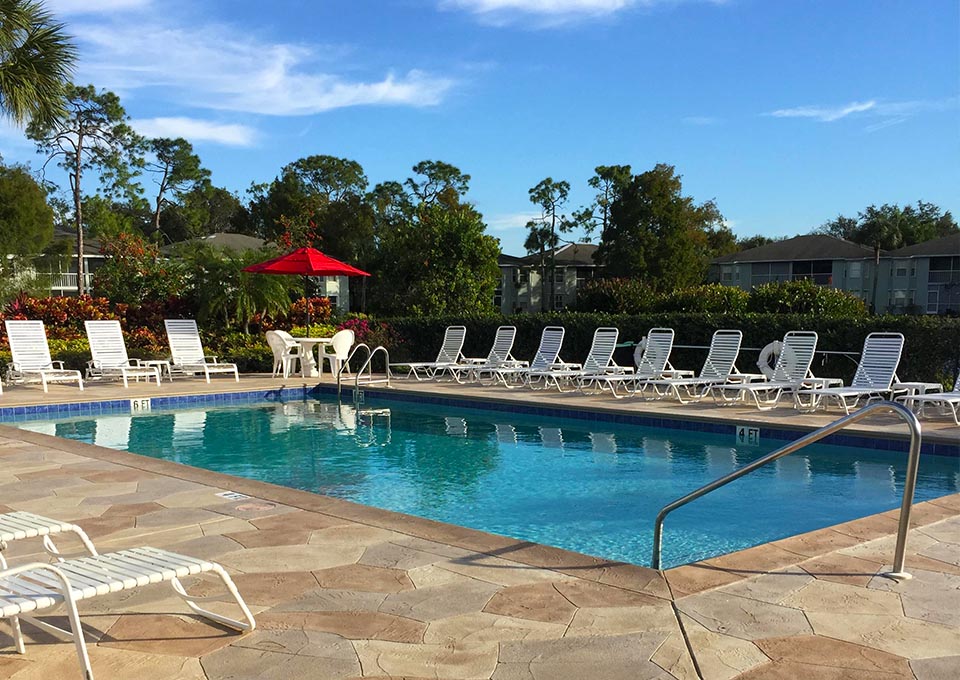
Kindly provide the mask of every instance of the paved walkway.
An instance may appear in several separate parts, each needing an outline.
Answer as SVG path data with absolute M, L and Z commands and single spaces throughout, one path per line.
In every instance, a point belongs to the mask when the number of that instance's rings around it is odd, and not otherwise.
M 257 617 L 258 630 L 241 636 L 186 614 L 185 605 L 162 586 L 81 603 L 98 678 L 307 678 L 566 679 L 881 679 L 956 680 L 960 675 L 960 494 L 916 505 L 906 565 L 916 578 L 899 584 L 880 576 L 892 559 L 896 512 L 886 513 L 661 573 L 310 494 L 0 426 L 0 511 L 27 510 L 78 522 L 103 551 L 148 544 L 215 560 L 229 569 Z M 79 678 L 73 647 L 23 626 L 33 639 L 24 657 L 13 653 L 9 636 L 0 634 L 0 678 Z M 29 559 L 36 542 L 13 542 L 5 555 L 14 563 Z M 214 594 L 208 582 L 188 584 L 196 593 Z M 216 494 L 230 490 L 250 497 L 232 501 Z

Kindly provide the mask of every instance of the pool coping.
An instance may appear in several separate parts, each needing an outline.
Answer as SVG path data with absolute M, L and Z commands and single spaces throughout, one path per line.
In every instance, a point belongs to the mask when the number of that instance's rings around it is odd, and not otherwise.
M 837 550 L 839 536 L 847 547 L 895 534 L 899 509 L 892 510 L 785 538 L 716 557 L 660 571 L 638 565 L 612 560 L 356 503 L 349 501 L 128 452 L 120 451 L 0 424 L 0 436 L 130 468 L 245 494 L 251 497 L 401 533 L 418 538 L 439 542 L 532 567 L 545 569 L 599 583 L 671 600 L 719 587 L 769 571 L 796 566 Z M 960 515 L 960 493 L 914 504 L 911 515 L 911 529 Z

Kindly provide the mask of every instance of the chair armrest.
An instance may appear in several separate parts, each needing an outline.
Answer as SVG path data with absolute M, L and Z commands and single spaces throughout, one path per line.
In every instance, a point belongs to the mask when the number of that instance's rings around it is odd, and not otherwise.
M 206 355 L 205 357 L 204 355 L 204 360 L 214 364 L 218 363 L 218 356 L 216 355 Z
M 88 368 L 98 368 L 99 366 L 99 362 L 95 360 L 91 359 L 86 362 Z
M 57 360 L 59 361 L 51 361 L 51 366 L 52 366 L 58 370 L 65 370 L 64 367 L 64 363 L 65 362 Z

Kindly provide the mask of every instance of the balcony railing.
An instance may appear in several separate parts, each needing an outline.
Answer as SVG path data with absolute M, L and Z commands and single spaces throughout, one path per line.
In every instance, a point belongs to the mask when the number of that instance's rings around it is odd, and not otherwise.
M 56 290 L 78 290 L 78 273 L 53 273 L 51 276 L 51 289 Z M 88 290 L 92 289 L 93 275 L 90 273 L 84 273 L 85 289 Z

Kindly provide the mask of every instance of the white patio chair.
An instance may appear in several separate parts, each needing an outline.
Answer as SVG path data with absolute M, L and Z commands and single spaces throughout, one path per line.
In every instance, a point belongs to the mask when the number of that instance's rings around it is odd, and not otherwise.
M 744 383 L 733 385 L 726 384 L 710 386 L 710 391 L 717 403 L 726 404 L 735 404 L 744 402 L 751 398 L 759 410 L 769 410 L 778 406 L 781 398 L 785 393 L 791 395 L 797 390 L 805 386 L 811 386 L 808 381 L 813 379 L 810 369 L 815 353 L 818 340 L 818 333 L 810 331 L 790 331 L 784 337 L 770 381 Z
M 699 375 L 695 377 L 687 377 L 643 380 L 638 382 L 637 392 L 645 396 L 648 387 L 652 390 L 651 398 L 661 399 L 672 395 L 681 403 L 688 403 L 702 399 L 711 386 L 728 382 L 736 373 L 735 366 L 742 340 L 742 332 L 738 330 L 721 330 L 716 331 L 713 335 L 707 357 Z
M 445 368 L 458 382 L 476 380 L 481 370 L 489 370 L 502 367 L 525 367 L 528 362 L 516 360 L 512 355 L 512 350 L 516 334 L 516 326 L 500 326 L 496 330 L 494 342 L 486 357 L 470 358 L 461 358 L 460 363 L 453 367 Z
M 128 379 L 132 377 L 136 380 L 143 378 L 154 380 L 159 388 L 161 379 L 159 367 L 141 365 L 137 359 L 131 360 L 128 356 L 119 320 L 86 320 L 85 325 L 92 358 L 88 363 L 86 371 L 86 378 L 121 378 L 125 388 L 128 388 Z
M 265 335 L 267 343 L 273 353 L 274 361 L 272 377 L 278 377 L 281 373 L 283 378 L 287 378 L 294 372 L 294 368 L 301 359 L 301 346 L 293 340 L 288 340 L 282 331 L 267 331 Z
M 325 347 L 321 350 L 320 357 L 320 370 L 321 376 L 324 361 L 329 362 L 330 366 L 331 374 L 335 377 L 339 374 L 341 366 L 344 366 L 345 372 L 349 373 L 349 367 L 346 363 L 351 350 L 355 342 L 355 334 L 353 330 L 347 329 L 343 329 L 334 334 L 332 338 L 331 345 L 332 352 L 328 352 Z
M 862 398 L 866 398 L 868 402 L 892 397 L 892 385 L 902 354 L 904 339 L 901 333 L 876 332 L 868 335 L 865 341 L 861 358 L 850 386 L 806 389 L 801 389 L 794 392 L 795 406 L 802 411 L 814 411 L 822 406 L 826 408 L 834 400 L 848 415 L 851 408 L 855 408 Z M 804 398 L 810 399 L 804 403 Z
M 550 370 L 554 367 L 560 368 L 565 365 L 559 357 L 565 334 L 564 327 L 548 326 L 542 332 L 540 343 L 535 356 L 528 366 L 501 366 L 477 370 L 478 379 L 482 379 L 485 374 L 489 375 L 493 381 L 502 383 L 506 387 L 511 388 L 519 386 L 511 383 L 516 381 L 525 382 L 526 373 Z
M 218 363 L 218 357 L 210 355 L 205 355 L 197 326 L 196 321 L 191 319 L 166 319 L 164 323 L 171 351 L 171 369 L 190 374 L 203 373 L 208 384 L 210 380 L 210 375 L 216 373 L 232 373 L 239 383 L 239 375 L 237 365 L 230 363 Z
M 22 384 L 39 381 L 46 393 L 49 383 L 70 382 L 78 382 L 79 389 L 83 391 L 83 380 L 80 371 L 64 369 L 62 361 L 52 361 L 43 322 L 34 320 L 6 320 L 5 325 L 12 356 L 12 360 L 8 369 L 8 380 L 13 383 Z
M 47 632 L 71 639 L 74 643 L 85 680 L 93 680 L 93 674 L 81 626 L 77 605 L 78 601 L 149 585 L 170 582 L 175 593 L 197 614 L 238 631 L 247 631 L 255 629 L 255 620 L 226 571 L 219 564 L 149 547 L 131 549 L 64 560 L 56 563 L 32 563 L 0 570 L 0 618 L 9 619 L 16 648 L 19 653 L 25 653 L 25 645 L 19 622 L 23 620 Z M 210 597 L 191 597 L 180 582 L 181 578 L 210 573 L 217 575 L 242 612 L 243 622 L 200 608 L 196 603 Z M 55 609 L 66 605 L 69 631 L 34 618 L 36 614 Z
M 956 425 L 960 425 L 960 374 L 958 374 L 952 390 L 948 392 L 938 392 L 898 397 L 894 400 L 913 408 L 920 417 L 928 417 L 924 412 L 926 406 L 932 406 L 937 407 L 942 415 L 950 415 Z
M 564 364 L 544 370 L 531 370 L 525 373 L 524 377 L 526 386 L 535 387 L 537 383 L 541 383 L 542 388 L 556 387 L 558 391 L 563 391 L 563 385 L 592 376 L 604 373 L 610 373 L 623 372 L 623 368 L 615 364 L 612 357 L 615 350 L 619 335 L 619 329 L 611 327 L 600 327 L 595 330 L 590 349 L 586 358 L 582 364 Z
M 437 376 L 437 370 L 455 366 L 459 363 L 462 357 L 462 349 L 467 329 L 463 326 L 450 326 L 446 328 L 441 348 L 435 361 L 429 362 L 414 362 L 394 363 L 390 364 L 390 368 L 397 367 L 407 367 L 409 371 L 406 377 L 413 377 L 418 380 L 431 379 Z M 424 372 L 421 378 L 420 372 Z
M 614 397 L 620 399 L 630 392 L 631 387 L 635 390 L 639 380 L 669 377 L 683 377 L 669 364 L 669 357 L 674 343 L 674 330 L 670 328 L 653 328 L 637 345 L 634 354 L 635 367 L 612 373 L 608 371 L 597 374 L 584 376 L 581 380 L 581 390 L 592 386 L 600 390 L 609 388 Z M 620 395 L 617 388 L 621 385 L 625 387 L 625 395 Z

